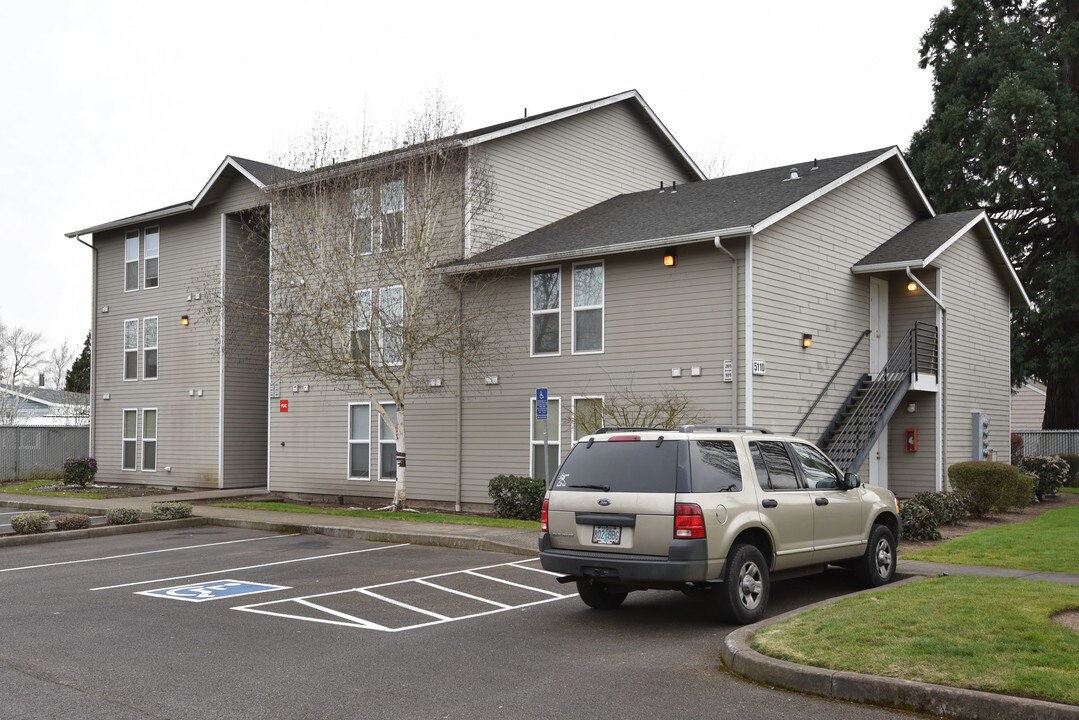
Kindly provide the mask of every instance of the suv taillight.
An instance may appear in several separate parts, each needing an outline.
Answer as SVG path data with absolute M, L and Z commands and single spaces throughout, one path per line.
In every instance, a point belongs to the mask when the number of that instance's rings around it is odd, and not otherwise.
M 679 539 L 701 539 L 706 537 L 703 512 L 698 504 L 675 504 L 675 515 L 674 538 Z
M 548 512 L 549 500 L 545 498 L 542 505 L 541 514 L 541 532 L 549 532 L 548 517 Z

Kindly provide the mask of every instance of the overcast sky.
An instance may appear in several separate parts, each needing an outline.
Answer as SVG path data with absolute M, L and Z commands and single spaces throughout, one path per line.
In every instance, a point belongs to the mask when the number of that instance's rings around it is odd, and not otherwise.
M 322 116 L 348 127 L 388 128 L 437 90 L 457 105 L 464 130 L 636 88 L 683 146 L 702 166 L 726 164 L 726 174 L 894 145 L 905 148 L 930 111 L 931 75 L 917 67 L 919 38 L 945 0 L 712 2 L 447 2 L 197 1 L 171 2 L 57 2 L 40 0 L 0 5 L 0 67 L 4 67 L 0 100 L 0 240 L 0 321 L 44 332 L 50 347 L 65 341 L 79 348 L 91 324 L 91 251 L 63 233 L 195 197 L 226 154 L 270 161 Z

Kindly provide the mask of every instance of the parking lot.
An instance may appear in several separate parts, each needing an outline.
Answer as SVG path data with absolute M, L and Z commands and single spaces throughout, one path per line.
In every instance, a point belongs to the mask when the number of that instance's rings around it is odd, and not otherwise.
M 560 584 L 533 559 L 493 553 L 209 527 L 0 549 L 0 592 L 4 621 L 0 641 L 0 717 L 173 718 L 470 718 L 567 717 L 654 718 L 658 717 L 877 718 L 909 716 L 770 690 L 731 677 L 719 667 L 719 643 L 730 627 L 715 623 L 701 600 L 670 592 L 634 593 L 617 612 L 591 611 L 578 600 L 573 586 Z M 772 614 L 856 589 L 844 573 L 831 573 L 774 586 Z

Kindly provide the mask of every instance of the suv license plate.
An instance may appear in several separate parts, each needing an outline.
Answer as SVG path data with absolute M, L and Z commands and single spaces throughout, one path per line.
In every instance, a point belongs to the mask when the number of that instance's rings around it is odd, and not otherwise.
M 621 526 L 593 526 L 592 539 L 593 544 L 614 545 L 620 544 L 621 530 Z

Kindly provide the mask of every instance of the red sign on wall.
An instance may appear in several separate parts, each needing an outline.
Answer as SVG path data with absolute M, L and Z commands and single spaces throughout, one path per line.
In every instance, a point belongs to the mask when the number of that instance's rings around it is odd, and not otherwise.
M 289 409 L 289 403 L 288 399 L 281 399 L 279 402 L 279 410 L 283 413 L 287 413 Z

